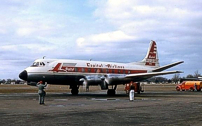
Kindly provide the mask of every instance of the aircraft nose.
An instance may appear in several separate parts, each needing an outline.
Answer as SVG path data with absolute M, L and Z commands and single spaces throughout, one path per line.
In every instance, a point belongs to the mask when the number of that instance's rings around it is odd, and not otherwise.
M 27 81 L 27 76 L 28 78 L 27 71 L 26 70 L 22 71 L 19 75 L 19 78 L 23 80 Z

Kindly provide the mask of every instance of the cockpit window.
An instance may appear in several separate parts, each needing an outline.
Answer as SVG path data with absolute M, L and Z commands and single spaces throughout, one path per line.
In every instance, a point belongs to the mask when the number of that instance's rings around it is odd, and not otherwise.
M 35 62 L 30 66 L 33 67 L 45 66 L 45 63 L 43 62 Z
M 35 67 L 39 66 L 39 62 L 34 62 L 31 66 L 31 67 Z
M 44 62 L 40 62 L 40 66 L 45 66 L 45 63 Z

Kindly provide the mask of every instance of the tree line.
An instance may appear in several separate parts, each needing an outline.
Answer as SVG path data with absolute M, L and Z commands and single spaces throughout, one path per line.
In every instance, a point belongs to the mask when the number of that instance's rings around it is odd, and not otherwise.
M 24 84 L 25 82 L 25 81 L 17 79 L 2 79 L 1 81 L 0 79 L 0 84 Z
M 191 79 L 189 80 L 196 79 L 199 77 L 201 77 L 201 75 L 198 70 L 193 73 L 195 74 L 188 74 L 188 75 L 184 77 L 180 77 L 180 74 L 174 74 L 172 78 L 170 79 L 169 79 L 162 77 L 153 77 L 150 79 L 148 79 L 148 81 L 156 83 L 173 83 L 178 84 L 176 83 L 182 82 L 182 81 L 187 79 L 187 80 Z

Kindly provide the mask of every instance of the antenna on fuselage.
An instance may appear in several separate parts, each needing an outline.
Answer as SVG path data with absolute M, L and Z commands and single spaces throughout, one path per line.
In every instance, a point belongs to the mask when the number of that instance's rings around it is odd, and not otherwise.
M 43 60 L 45 57 L 47 56 L 43 56 Z
M 92 61 L 92 59 L 89 60 Z

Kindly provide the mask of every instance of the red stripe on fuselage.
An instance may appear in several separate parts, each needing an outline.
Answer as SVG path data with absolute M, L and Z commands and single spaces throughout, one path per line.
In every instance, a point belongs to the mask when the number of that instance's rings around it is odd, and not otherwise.
M 53 69 L 54 70 L 49 70 L 52 71 L 59 72 L 60 70 L 59 69 L 62 63 L 58 63 Z
M 147 73 L 147 70 L 138 70 L 122 69 L 117 69 L 101 68 L 97 68 L 81 67 L 72 67 L 72 66 L 70 67 L 66 66 L 68 67 L 64 66 L 66 67 L 62 66 L 60 69 L 60 67 L 62 63 L 58 63 L 54 68 L 55 69 L 49 71 L 60 72 L 64 72 L 68 73 L 69 72 L 73 72 L 78 73 L 76 72 L 83 73 L 107 73 L 111 74 L 109 73 L 114 74 L 128 74 L 143 73 Z

